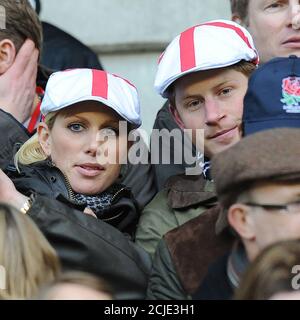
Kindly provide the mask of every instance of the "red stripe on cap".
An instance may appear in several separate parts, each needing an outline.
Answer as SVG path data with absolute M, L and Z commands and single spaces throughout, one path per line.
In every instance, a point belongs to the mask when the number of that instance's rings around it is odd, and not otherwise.
M 248 46 L 249 48 L 254 49 L 251 45 L 248 38 L 247 37 L 241 29 L 233 25 L 222 22 L 213 22 L 209 23 L 205 23 L 200 25 L 209 25 L 211 26 L 222 27 L 227 29 L 231 29 L 235 31 L 243 40 Z
M 132 83 L 128 80 L 122 77 L 115 74 L 111 74 L 115 77 L 121 79 L 131 86 L 135 89 L 137 89 L 133 83 Z
M 92 72 L 93 76 L 92 85 L 92 95 L 101 97 L 105 99 L 107 99 L 108 95 L 108 80 L 106 71 L 98 70 L 93 69 Z
M 181 72 L 183 72 L 193 68 L 196 66 L 195 48 L 194 39 L 194 33 L 195 27 L 193 27 L 183 32 L 180 36 L 179 42 L 180 46 L 180 54 L 181 68 Z
M 165 52 L 166 51 L 162 52 L 158 59 L 158 63 L 159 65 L 161 61 L 164 56 Z
M 252 46 L 251 45 L 248 38 L 242 30 L 238 27 L 234 25 L 222 22 L 207 22 L 209 23 L 200 24 L 200 26 L 207 25 L 212 26 L 221 27 L 235 31 L 242 40 L 246 43 L 248 47 L 256 52 L 255 48 Z M 254 61 L 255 64 L 258 64 L 259 62 L 258 54 L 257 54 L 257 58 Z

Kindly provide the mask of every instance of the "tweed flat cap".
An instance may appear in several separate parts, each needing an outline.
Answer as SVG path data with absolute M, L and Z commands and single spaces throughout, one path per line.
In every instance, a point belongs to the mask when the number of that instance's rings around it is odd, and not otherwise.
M 221 204 L 226 203 L 233 191 L 238 190 L 250 183 L 265 181 L 291 181 L 300 179 L 300 129 L 292 128 L 277 128 L 256 133 L 248 136 L 232 147 L 216 155 L 212 161 L 212 174 L 216 187 L 217 196 Z M 221 232 L 228 224 L 226 214 L 227 210 L 220 214 L 216 229 L 217 233 Z

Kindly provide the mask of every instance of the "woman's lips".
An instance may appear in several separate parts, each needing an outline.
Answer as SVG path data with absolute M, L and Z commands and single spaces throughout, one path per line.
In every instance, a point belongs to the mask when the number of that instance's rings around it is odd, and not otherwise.
M 105 168 L 99 165 L 91 164 L 83 164 L 81 165 L 77 165 L 76 168 L 78 172 L 82 175 L 90 177 L 93 177 L 99 175 L 104 169 Z

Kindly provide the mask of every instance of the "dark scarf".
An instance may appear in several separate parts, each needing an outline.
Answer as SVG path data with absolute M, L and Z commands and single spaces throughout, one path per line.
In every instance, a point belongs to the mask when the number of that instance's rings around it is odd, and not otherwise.
M 227 275 L 232 288 L 235 289 L 239 287 L 241 277 L 244 273 L 249 265 L 249 261 L 247 257 L 245 249 L 243 245 L 240 241 L 239 241 L 234 244 L 234 245 L 233 249 L 228 259 L 227 266 Z
M 89 196 L 81 194 L 75 193 L 74 192 L 74 197 L 78 204 L 80 205 L 84 205 L 89 208 L 95 213 L 98 218 L 101 218 L 102 213 L 103 215 L 103 210 L 109 208 L 112 204 L 114 197 L 118 192 L 124 188 L 124 186 L 120 184 L 115 184 L 111 186 L 111 187 L 100 194 L 93 196 Z

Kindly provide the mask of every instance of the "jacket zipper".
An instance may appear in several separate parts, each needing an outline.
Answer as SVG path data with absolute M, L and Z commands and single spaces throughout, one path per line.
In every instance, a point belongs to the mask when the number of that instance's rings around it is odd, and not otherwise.
M 124 212 L 120 212 L 120 213 L 113 217 L 109 218 L 102 218 L 101 220 L 105 222 L 110 221 L 116 219 L 122 215 L 123 213 Z M 112 199 L 111 203 L 113 203 L 115 198 L 124 190 L 127 188 L 121 188 L 120 190 L 115 193 Z
M 66 186 L 68 194 L 69 199 L 75 203 L 76 203 L 76 202 L 73 190 L 72 189 L 69 181 L 65 174 L 62 173 L 59 169 L 54 166 L 52 162 L 48 160 L 48 165 L 51 167 L 55 168 L 64 179 Z
M 65 181 L 68 192 L 69 198 L 74 202 L 76 202 L 75 199 L 74 193 L 72 189 L 69 181 L 65 174 L 62 173 L 63 176 Z
M 112 203 L 113 203 L 115 198 L 123 191 L 127 188 L 124 187 L 122 188 L 118 191 L 116 192 L 112 198 L 111 204 Z

